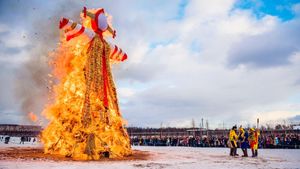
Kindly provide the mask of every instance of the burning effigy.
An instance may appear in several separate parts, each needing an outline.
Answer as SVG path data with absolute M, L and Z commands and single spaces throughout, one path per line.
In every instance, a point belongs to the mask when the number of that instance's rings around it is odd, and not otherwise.
M 108 42 L 106 38 L 110 36 L 115 39 L 116 32 L 113 28 L 110 21 L 110 16 L 105 12 L 103 8 L 97 9 L 88 9 L 84 8 L 80 15 L 83 24 L 78 23 L 66 18 L 60 19 L 59 28 L 63 33 L 59 47 L 54 53 L 50 63 L 53 68 L 53 73 L 48 76 L 54 76 L 58 83 L 53 87 L 54 98 L 52 103 L 46 106 L 43 113 L 50 121 L 47 127 L 42 131 L 41 138 L 44 145 L 44 152 L 48 154 L 56 154 L 81 160 L 98 160 L 104 157 L 115 158 L 125 157 L 132 154 L 129 137 L 125 128 L 126 121 L 122 118 L 118 103 L 116 88 L 113 79 L 111 69 L 111 64 L 123 61 L 127 59 L 127 54 L 122 51 L 119 47 Z

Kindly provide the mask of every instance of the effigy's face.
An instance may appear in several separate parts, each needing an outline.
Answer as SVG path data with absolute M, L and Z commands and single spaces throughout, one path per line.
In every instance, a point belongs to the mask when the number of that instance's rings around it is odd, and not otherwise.
M 108 28 L 113 29 L 112 22 L 112 16 L 105 12 L 104 13 L 99 15 L 98 26 L 101 28 L 105 29 L 102 34 L 104 37 L 113 37 L 112 31 L 111 33 Z M 99 9 L 88 9 L 87 12 L 92 14 L 91 15 L 91 16 L 84 17 L 84 15 L 82 12 L 80 15 L 82 21 L 82 25 L 87 28 L 92 29 L 92 20 L 94 19 L 93 17 L 96 13 L 97 11 L 101 9 L 101 8 Z

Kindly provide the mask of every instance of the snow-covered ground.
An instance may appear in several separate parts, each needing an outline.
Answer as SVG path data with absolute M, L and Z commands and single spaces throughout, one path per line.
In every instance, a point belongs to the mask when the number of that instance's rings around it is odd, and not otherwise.
M 225 148 L 200 148 L 178 147 L 133 147 L 133 149 L 144 151 L 147 151 L 151 154 L 149 160 L 115 161 L 103 161 L 99 162 L 95 161 L 82 162 L 76 161 L 56 161 L 36 159 L 28 160 L 17 159 L 11 160 L 0 160 L 0 169 L 31 169 L 35 168 L 48 169 L 58 168 L 69 169 L 78 169 L 82 168 L 87 169 L 95 169 L 97 168 L 112 169 L 148 168 L 156 168 L 160 169 L 169 168 L 182 168 L 191 169 L 195 168 L 210 169 L 220 169 L 224 168 L 233 169 L 243 169 L 241 168 L 250 169 L 300 169 L 300 150 L 276 149 L 259 149 L 259 158 L 254 158 L 250 157 L 246 158 L 240 157 L 229 157 L 229 150 Z M 34 143 L 16 144 L 4 144 L 1 141 L 0 146 L 0 151 L 9 147 L 32 147 L 41 146 Z

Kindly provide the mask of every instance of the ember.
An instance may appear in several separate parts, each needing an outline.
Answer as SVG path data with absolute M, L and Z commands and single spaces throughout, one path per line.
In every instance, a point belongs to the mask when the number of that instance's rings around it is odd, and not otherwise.
M 38 118 L 33 112 L 29 112 L 28 114 L 28 118 L 29 117 L 31 121 L 36 122 L 37 122 Z
M 118 158 L 132 154 L 129 137 L 125 128 L 124 129 L 125 121 L 122 119 L 118 104 L 116 90 L 112 76 L 110 64 L 124 60 L 128 57 L 120 48 L 107 42 L 103 37 L 109 35 L 115 37 L 115 32 L 107 21 L 107 15 L 102 8 L 95 10 L 86 10 L 86 7 L 81 15 L 83 22 L 83 26 L 68 19 L 64 18 L 60 21 L 60 27 L 64 32 L 66 36 L 66 40 L 62 39 L 59 48 L 54 54 L 50 63 L 53 67 L 53 76 L 57 78 L 59 82 L 53 89 L 55 94 L 54 103 L 47 106 L 42 113 L 51 121 L 42 133 L 41 139 L 44 144 L 44 149 L 45 153 L 62 155 L 66 157 L 70 157 L 81 160 L 97 160 L 103 157 Z

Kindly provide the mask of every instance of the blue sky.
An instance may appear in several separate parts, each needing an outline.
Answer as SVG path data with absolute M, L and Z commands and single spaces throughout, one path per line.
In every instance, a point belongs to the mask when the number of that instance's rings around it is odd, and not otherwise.
M 190 1 L 186 0 L 148 1 L 131 0 L 125 1 L 78 1 L 64 0 L 60 1 L 18 0 L 5 1 L 0 0 L 0 64 L 1 68 L 0 99 L 0 123 L 9 123 L 30 124 L 26 116 L 28 111 L 32 111 L 39 115 L 47 101 L 47 75 L 50 71 L 47 62 L 48 53 L 55 49 L 59 40 L 58 20 L 63 16 L 79 21 L 79 13 L 83 6 L 90 8 L 104 7 L 113 17 L 113 24 L 117 31 L 117 38 L 111 41 L 126 51 L 129 57 L 126 62 L 113 66 L 114 76 L 117 84 L 122 113 L 127 120 L 130 126 L 150 126 L 159 127 L 162 121 L 164 126 L 189 126 L 193 118 L 198 124 L 202 118 L 207 119 L 213 127 L 217 127 L 224 122 L 227 127 L 236 124 L 253 124 L 258 116 L 263 124 L 280 122 L 285 119 L 293 120 L 300 112 L 300 100 L 299 96 L 300 88 L 300 51 L 299 46 L 300 36 L 300 0 L 218 0 L 204 1 L 200 0 Z
M 300 3 L 300 1 L 298 0 L 240 0 L 236 2 L 235 8 L 246 9 L 251 10 L 256 17 L 260 18 L 266 15 L 270 15 L 275 16 L 279 18 L 283 21 L 286 21 L 291 20 L 296 17 L 296 13 L 293 9 L 293 6 L 298 3 Z

